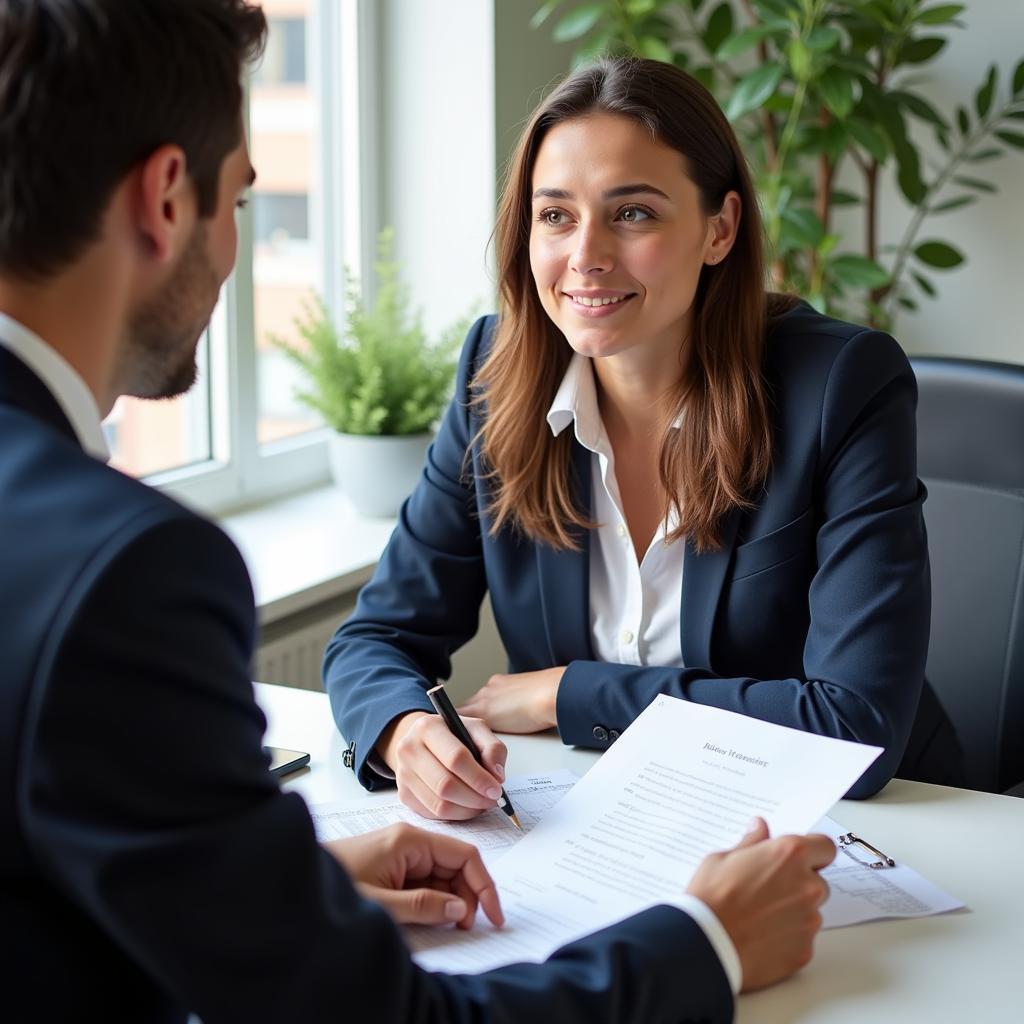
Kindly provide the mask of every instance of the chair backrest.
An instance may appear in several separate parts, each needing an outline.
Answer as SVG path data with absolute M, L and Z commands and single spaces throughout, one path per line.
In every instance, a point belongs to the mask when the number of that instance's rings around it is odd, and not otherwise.
M 998 793 L 1024 779 L 1024 366 L 960 359 L 920 357 L 911 359 L 919 386 L 918 427 L 918 471 L 930 492 L 924 508 L 932 571 L 932 619 L 927 675 L 954 724 L 964 752 L 969 786 Z

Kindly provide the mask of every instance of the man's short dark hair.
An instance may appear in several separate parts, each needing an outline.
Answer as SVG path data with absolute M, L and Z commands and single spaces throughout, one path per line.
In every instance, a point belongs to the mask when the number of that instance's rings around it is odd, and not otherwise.
M 0 0 L 0 273 L 27 279 L 48 277 L 71 262 L 98 237 L 102 218 L 116 187 L 130 170 L 164 144 L 181 146 L 196 189 L 200 216 L 208 217 L 216 210 L 219 173 L 224 159 L 240 139 L 242 96 L 240 81 L 244 65 L 258 56 L 265 41 L 266 21 L 261 9 L 243 0 Z

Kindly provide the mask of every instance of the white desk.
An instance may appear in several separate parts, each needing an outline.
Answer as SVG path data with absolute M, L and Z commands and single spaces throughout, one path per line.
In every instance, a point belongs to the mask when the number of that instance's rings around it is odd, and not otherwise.
M 1000 1024 L 1024 1018 L 1024 800 L 894 780 L 879 796 L 867 802 L 841 801 L 831 813 L 840 822 L 968 904 L 968 911 L 916 920 L 880 922 L 825 932 L 818 939 L 812 965 L 779 986 L 740 998 L 736 1018 L 740 1024 L 894 1024 L 964 1024 Z M 285 782 L 312 803 L 343 799 L 364 793 L 341 759 L 344 744 L 335 730 L 325 695 L 257 684 L 257 698 L 269 718 L 267 743 L 311 752 L 310 768 Z M 551 735 L 505 738 L 510 752 L 508 766 L 511 773 L 539 772 L 565 766 L 582 776 L 598 755 L 567 748 Z

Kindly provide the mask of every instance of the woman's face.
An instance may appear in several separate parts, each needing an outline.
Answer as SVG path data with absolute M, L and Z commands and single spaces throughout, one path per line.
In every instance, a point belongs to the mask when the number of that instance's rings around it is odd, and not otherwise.
M 602 113 L 565 121 L 550 130 L 540 145 L 533 168 L 530 262 L 541 305 L 575 351 L 594 357 L 612 356 L 641 346 L 648 351 L 661 347 L 676 352 L 688 332 L 691 309 L 702 266 L 720 261 L 731 247 L 739 217 L 739 196 L 730 191 L 720 213 L 709 217 L 702 212 L 697 185 L 686 175 L 683 155 L 653 139 L 646 129 L 627 117 Z

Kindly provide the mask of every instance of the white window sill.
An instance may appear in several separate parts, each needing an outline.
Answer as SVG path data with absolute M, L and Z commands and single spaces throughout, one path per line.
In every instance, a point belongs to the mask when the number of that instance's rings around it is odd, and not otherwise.
M 261 626 L 357 589 L 369 579 L 395 525 L 395 519 L 370 519 L 357 514 L 348 500 L 335 488 L 330 485 L 220 518 L 220 523 L 242 551 L 253 581 Z

